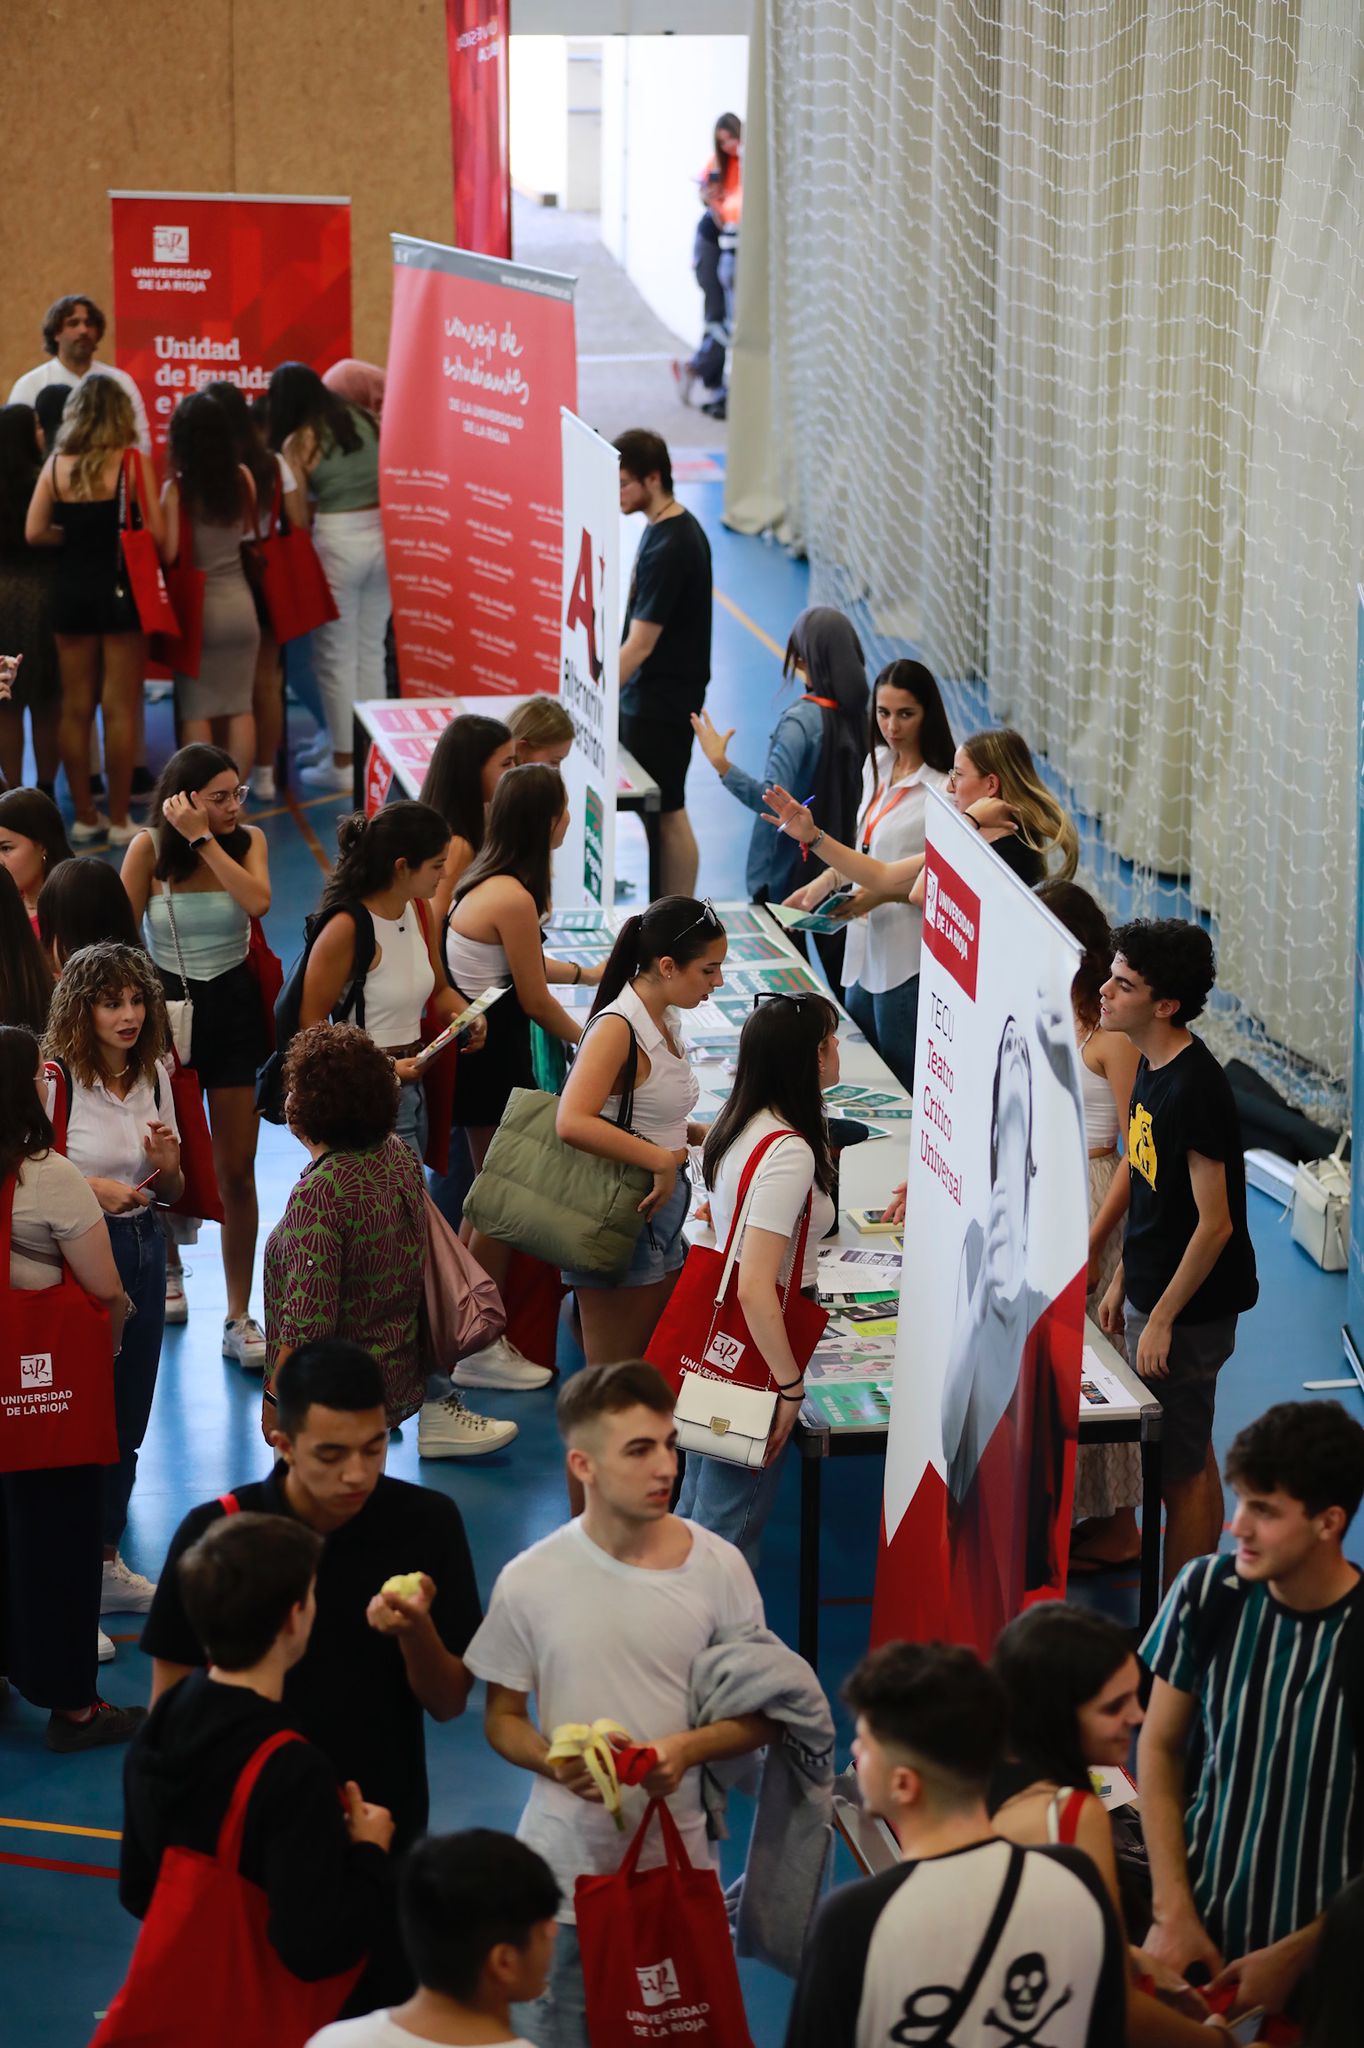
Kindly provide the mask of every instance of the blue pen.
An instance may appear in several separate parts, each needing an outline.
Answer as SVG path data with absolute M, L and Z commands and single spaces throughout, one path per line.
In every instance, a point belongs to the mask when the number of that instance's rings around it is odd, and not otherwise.
M 800 807 L 808 809 L 809 805 L 814 801 L 817 792 L 811 792 L 802 802 Z M 783 824 L 778 829 L 783 832 L 788 828 Z

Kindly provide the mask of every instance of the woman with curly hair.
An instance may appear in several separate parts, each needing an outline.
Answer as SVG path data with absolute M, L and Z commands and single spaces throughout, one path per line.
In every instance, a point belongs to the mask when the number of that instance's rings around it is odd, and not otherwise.
M 383 1376 L 387 1417 L 392 1428 L 421 1410 L 425 1396 L 417 1330 L 425 1254 L 424 1180 L 419 1162 L 394 1133 L 400 1084 L 390 1059 L 366 1032 L 353 1025 L 316 1023 L 296 1032 L 284 1062 L 285 1109 L 289 1126 L 311 1158 L 289 1197 L 283 1216 L 265 1243 L 265 1291 L 268 1352 L 262 1422 L 267 1438 L 276 1425 L 271 1387 L 280 1364 L 303 1343 L 336 1336 L 361 1346 L 378 1360 Z M 480 1417 L 484 1428 L 466 1433 L 462 1453 L 472 1455 L 506 1445 L 517 1434 L 515 1425 Z
M 85 1177 L 105 1216 L 117 1268 L 132 1309 L 124 1341 L 114 1369 L 119 1463 L 104 1470 L 102 1611 L 147 1611 L 156 1587 L 126 1564 L 119 1553 L 136 1472 L 137 1456 L 149 1420 L 159 1364 L 164 1322 L 165 1246 L 153 1212 L 153 1202 L 172 1203 L 183 1190 L 178 1132 L 167 1064 L 169 1031 L 161 986 L 153 963 L 144 950 L 102 941 L 70 956 L 55 991 L 42 1048 L 49 1063 L 48 1110 L 60 1148 Z M 103 1662 L 114 1654 L 105 1637 L 99 1646 Z
M 146 641 L 122 556 L 119 532 L 125 497 L 124 463 L 129 454 L 137 481 L 138 513 L 165 556 L 165 527 L 150 460 L 138 448 L 133 407 L 125 391 L 111 376 L 88 374 L 68 397 L 56 449 L 41 470 L 27 514 L 25 533 L 29 545 L 59 548 L 52 617 L 61 675 L 60 751 L 76 811 L 71 842 L 84 845 L 107 835 L 110 845 L 127 845 L 136 831 L 128 816 L 137 751 Z M 110 815 L 98 813 L 91 792 L 90 743 L 97 704 L 102 714 Z
M 241 821 L 246 792 L 232 756 L 218 747 L 198 744 L 181 748 L 165 766 L 154 793 L 149 828 L 135 838 L 123 862 L 122 879 L 136 918 L 145 921 L 147 942 L 167 997 L 194 1005 L 189 1061 L 206 1093 L 215 1172 L 225 1215 L 221 1241 L 227 1298 L 222 1355 L 255 1372 L 264 1365 L 265 1335 L 249 1311 L 258 1223 L 255 1163 L 259 1126 L 255 1105 L 255 1077 L 270 1048 L 260 987 L 248 963 L 251 921 L 264 916 L 272 899 L 264 834 Z
M 241 460 L 237 434 L 227 410 L 207 393 L 196 392 L 181 400 L 170 422 L 169 448 L 172 473 L 163 490 L 168 560 L 174 560 L 188 546 L 194 566 L 203 572 L 202 648 L 195 675 L 175 669 L 174 690 L 181 737 L 185 744 L 213 742 L 225 746 L 244 778 L 255 764 L 254 685 L 261 635 L 255 602 L 242 565 L 242 537 L 254 535 L 258 495 L 251 471 Z

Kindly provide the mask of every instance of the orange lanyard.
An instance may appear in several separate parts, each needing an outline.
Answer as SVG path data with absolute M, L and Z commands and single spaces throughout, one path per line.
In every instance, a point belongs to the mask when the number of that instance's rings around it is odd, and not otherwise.
M 800 701 L 813 703 L 820 707 L 835 710 L 839 708 L 836 700 L 822 696 L 807 694 Z
M 894 789 L 888 782 L 886 802 L 876 809 L 882 786 L 878 781 L 863 824 L 861 836 L 861 850 L 864 855 L 869 854 L 872 836 L 876 825 L 896 807 L 916 784 L 912 784 Z

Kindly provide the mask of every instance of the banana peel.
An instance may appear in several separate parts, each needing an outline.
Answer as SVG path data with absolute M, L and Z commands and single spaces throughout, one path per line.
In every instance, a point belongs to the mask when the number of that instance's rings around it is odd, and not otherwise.
M 579 1759 L 584 1763 L 618 1831 L 624 1832 L 625 1822 L 621 1807 L 621 1785 L 639 1785 L 657 1763 L 657 1751 L 650 1746 L 636 1744 L 624 1726 L 604 1716 L 591 1723 L 564 1723 L 553 1729 L 547 1759 L 551 1763 Z

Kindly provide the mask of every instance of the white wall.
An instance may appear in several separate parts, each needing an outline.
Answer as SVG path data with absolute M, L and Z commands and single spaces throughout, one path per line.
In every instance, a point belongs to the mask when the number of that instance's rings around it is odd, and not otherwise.
M 538 196 L 551 194 L 562 204 L 567 176 L 568 126 L 568 85 L 567 42 L 564 36 L 518 34 L 509 37 L 509 144 L 512 181 L 518 188 Z
M 700 300 L 691 270 L 691 246 L 700 210 L 697 181 L 712 152 L 714 120 L 723 111 L 747 115 L 748 36 L 635 36 L 607 38 L 603 44 L 601 237 L 652 309 L 690 348 L 700 336 Z

